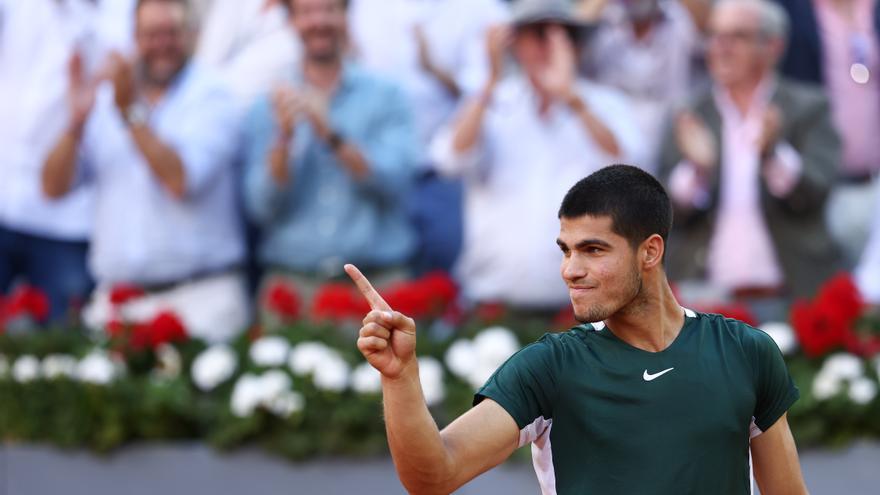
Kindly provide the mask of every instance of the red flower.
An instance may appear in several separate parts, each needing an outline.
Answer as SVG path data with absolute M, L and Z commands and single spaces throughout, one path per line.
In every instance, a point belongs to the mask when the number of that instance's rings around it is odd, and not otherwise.
M 111 338 L 117 338 L 123 335 L 127 329 L 127 325 L 119 320 L 115 319 L 108 322 L 106 330 Z
M 856 321 L 861 315 L 864 309 L 864 303 L 858 290 L 849 274 L 839 274 L 823 284 L 813 303 L 800 301 L 794 305 L 791 314 L 792 325 L 806 354 L 815 357 L 821 356 L 835 349 L 844 348 L 856 354 L 869 355 L 877 350 L 880 346 L 873 337 L 862 338 L 856 333 L 854 327 Z
M 275 281 L 269 288 L 266 293 L 264 303 L 267 308 L 278 315 L 285 321 L 292 321 L 298 319 L 300 312 L 300 298 L 296 291 L 292 286 L 280 281 Z
M 45 321 L 49 313 L 49 301 L 47 296 L 41 291 L 34 287 L 25 285 L 19 287 L 10 297 L 6 305 L 6 317 L 10 318 L 24 315 L 28 315 L 38 321 Z
M 342 283 L 330 283 L 321 287 L 316 294 L 313 301 L 312 313 L 316 318 L 336 320 L 352 318 L 362 318 L 370 309 L 369 305 L 360 294 L 356 292 L 350 284 Z
M 109 298 L 112 305 L 117 306 L 125 304 L 133 300 L 144 296 L 145 292 L 140 288 L 133 285 L 122 284 L 112 287 Z
M 163 311 L 157 315 L 148 325 L 149 339 L 150 346 L 154 348 L 164 343 L 179 342 L 187 340 L 188 336 L 185 327 L 177 315 L 169 311 Z

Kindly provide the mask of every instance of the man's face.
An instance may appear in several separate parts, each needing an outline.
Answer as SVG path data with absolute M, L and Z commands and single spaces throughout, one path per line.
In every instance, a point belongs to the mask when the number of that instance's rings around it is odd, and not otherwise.
M 187 28 L 186 10 L 182 5 L 168 2 L 149 2 L 142 5 L 137 13 L 136 24 L 136 42 L 143 75 L 149 83 L 165 87 L 184 66 L 189 56 L 190 44 L 190 34 Z
M 626 12 L 629 19 L 634 22 L 648 20 L 658 15 L 660 9 L 658 0 L 618 0 Z
M 612 231 L 612 219 L 608 216 L 595 216 L 585 215 L 577 218 L 562 218 L 558 243 L 563 253 L 561 274 L 568 287 L 576 319 L 581 322 L 595 322 L 607 319 L 632 302 L 641 293 L 642 281 L 641 273 L 637 261 L 636 252 L 625 238 Z
M 778 52 L 778 43 L 772 43 L 759 30 L 759 15 L 753 6 L 728 4 L 722 5 L 713 11 L 710 21 L 708 60 L 710 72 L 716 82 L 723 86 L 733 86 L 748 82 L 760 80 L 772 67 Z
M 556 23 L 547 22 L 523 25 L 515 29 L 512 48 L 515 58 L 524 71 L 530 78 L 534 78 L 546 69 L 551 59 L 551 46 L 548 35 L 550 29 L 555 27 L 567 30 L 566 26 Z
M 302 41 L 306 57 L 313 60 L 328 61 L 336 59 L 343 53 L 346 35 L 346 13 L 341 0 L 292 0 L 292 22 Z

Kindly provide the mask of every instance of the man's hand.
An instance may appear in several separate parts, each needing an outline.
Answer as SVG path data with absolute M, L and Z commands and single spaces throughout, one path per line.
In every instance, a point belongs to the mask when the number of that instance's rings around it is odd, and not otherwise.
M 772 154 L 779 139 L 783 118 L 781 110 L 775 105 L 771 104 L 765 111 L 762 120 L 762 131 L 758 138 L 758 148 L 762 157 L 766 158 Z
M 486 47 L 490 70 L 489 75 L 489 82 L 492 87 L 499 82 L 502 76 L 504 67 L 504 58 L 508 48 L 512 41 L 512 31 L 510 27 L 506 25 L 496 25 L 488 28 L 486 39 Z
M 562 26 L 552 26 L 547 29 L 548 44 L 550 51 L 550 57 L 548 65 L 539 76 L 537 82 L 542 90 L 552 99 L 568 103 L 572 97 L 575 78 L 576 53 L 572 42 Z
M 343 267 L 368 302 L 371 310 L 364 319 L 357 343 L 358 348 L 370 364 L 385 377 L 392 379 L 399 377 L 404 370 L 415 363 L 416 329 L 414 321 L 410 318 L 393 310 L 372 286 L 368 280 L 354 265 L 349 264 Z
M 96 85 L 95 81 L 90 81 L 85 74 L 84 65 L 80 52 L 75 52 L 69 61 L 68 66 L 68 77 L 69 81 L 68 96 L 68 104 L 70 112 L 70 127 L 77 135 L 81 132 L 95 103 Z
M 675 137 L 679 148 L 684 158 L 696 166 L 701 173 L 706 174 L 716 167 L 718 156 L 718 146 L 714 137 L 709 129 L 702 120 L 690 111 L 684 111 L 678 115 L 676 122 Z
M 135 102 L 138 96 L 136 80 L 132 63 L 119 54 L 115 53 L 111 55 L 111 78 L 114 88 L 114 99 L 117 109 L 125 116 L 129 109 Z

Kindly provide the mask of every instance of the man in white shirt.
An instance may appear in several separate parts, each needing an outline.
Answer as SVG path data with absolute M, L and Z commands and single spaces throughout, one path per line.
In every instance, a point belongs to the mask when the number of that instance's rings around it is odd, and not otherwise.
M 502 302 L 524 309 L 553 309 L 568 304 L 568 292 L 557 274 L 560 258 L 557 246 L 544 241 L 553 238 L 557 230 L 556 209 L 570 184 L 614 161 L 640 162 L 644 156 L 637 129 L 630 119 L 631 111 L 626 99 L 616 91 L 576 77 L 576 38 L 582 27 L 575 19 L 568 1 L 548 2 L 525 0 L 513 5 L 513 25 L 491 30 L 488 45 L 491 73 L 480 94 L 468 101 L 449 128 L 436 135 L 431 152 L 441 172 L 465 177 L 464 250 L 455 270 L 467 299 L 476 302 Z M 521 73 L 501 79 L 501 68 L 508 43 L 518 63 Z
M 95 77 L 103 55 L 103 47 L 96 24 L 98 10 L 93 3 L 83 0 L 0 1 L 0 144 L 0 271 L 0 296 L 20 280 L 36 286 L 47 294 L 50 304 L 50 320 L 57 321 L 66 316 L 75 318 L 75 308 L 83 303 L 91 285 L 86 265 L 86 250 L 92 222 L 92 190 L 86 186 L 57 202 L 45 198 L 40 187 L 40 172 L 43 159 L 54 141 L 62 132 L 66 119 L 66 76 L 71 58 L 76 55 L 88 77 Z
M 698 96 L 692 107 L 678 118 L 674 135 L 670 132 L 663 155 L 663 172 L 674 204 L 677 223 L 670 237 L 669 272 L 675 279 L 705 283 L 731 298 L 756 303 L 756 318 L 785 317 L 784 307 L 767 302 L 811 295 L 834 270 L 839 256 L 823 222 L 824 206 L 840 154 L 840 141 L 831 123 L 827 99 L 819 91 L 775 76 L 775 65 L 784 49 L 787 26 L 785 12 L 765 0 L 724 0 L 716 5 L 710 22 L 709 67 L 714 84 L 712 91 Z
M 349 9 L 349 27 L 352 56 L 364 67 L 399 84 L 405 92 L 413 109 L 422 154 L 419 158 L 420 176 L 409 198 L 411 213 L 419 238 L 414 264 L 417 271 L 436 269 L 450 269 L 460 249 L 461 237 L 461 180 L 437 177 L 427 152 L 431 140 L 439 128 L 449 120 L 462 97 L 474 93 L 485 80 L 488 73 L 488 63 L 485 56 L 485 38 L 488 28 L 507 19 L 508 7 L 500 0 L 352 0 Z
M 177 0 L 139 0 L 136 12 L 136 40 L 138 57 L 134 65 L 117 55 L 113 58 L 112 83 L 97 88 L 74 67 L 70 76 L 69 125 L 50 153 L 43 169 L 43 188 L 48 196 L 58 198 L 74 192 L 84 185 L 95 185 L 94 233 L 91 240 L 90 267 L 99 284 L 83 317 L 89 326 L 101 327 L 116 318 L 137 322 L 150 319 L 162 310 L 176 312 L 191 334 L 210 340 L 227 340 L 243 329 L 247 318 L 246 295 L 238 268 L 244 255 L 236 204 L 233 162 L 239 138 L 239 113 L 229 91 L 211 73 L 189 61 L 190 35 L 185 1 Z M 117 285 L 135 285 L 145 290 L 145 296 L 115 308 L 109 297 Z

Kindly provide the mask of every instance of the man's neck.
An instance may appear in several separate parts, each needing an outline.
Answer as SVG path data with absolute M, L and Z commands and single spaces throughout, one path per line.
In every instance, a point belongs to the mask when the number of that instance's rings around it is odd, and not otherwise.
M 756 78 L 750 80 L 741 82 L 737 84 L 725 87 L 726 90 L 731 100 L 742 115 L 745 115 L 749 110 L 759 89 L 764 78 Z
M 303 76 L 306 83 L 314 88 L 324 92 L 332 92 L 338 84 L 342 69 L 342 64 L 341 59 L 337 59 L 331 60 L 312 60 L 306 59 L 303 66 Z
M 643 283 L 643 294 L 634 302 L 605 321 L 607 328 L 617 337 L 632 346 L 648 352 L 660 352 L 669 347 L 679 334 L 684 323 L 684 313 L 674 296 L 664 275 L 657 280 Z
M 657 18 L 650 18 L 642 20 L 632 21 L 632 29 L 633 35 L 636 40 L 642 41 L 646 39 L 652 31 Z

